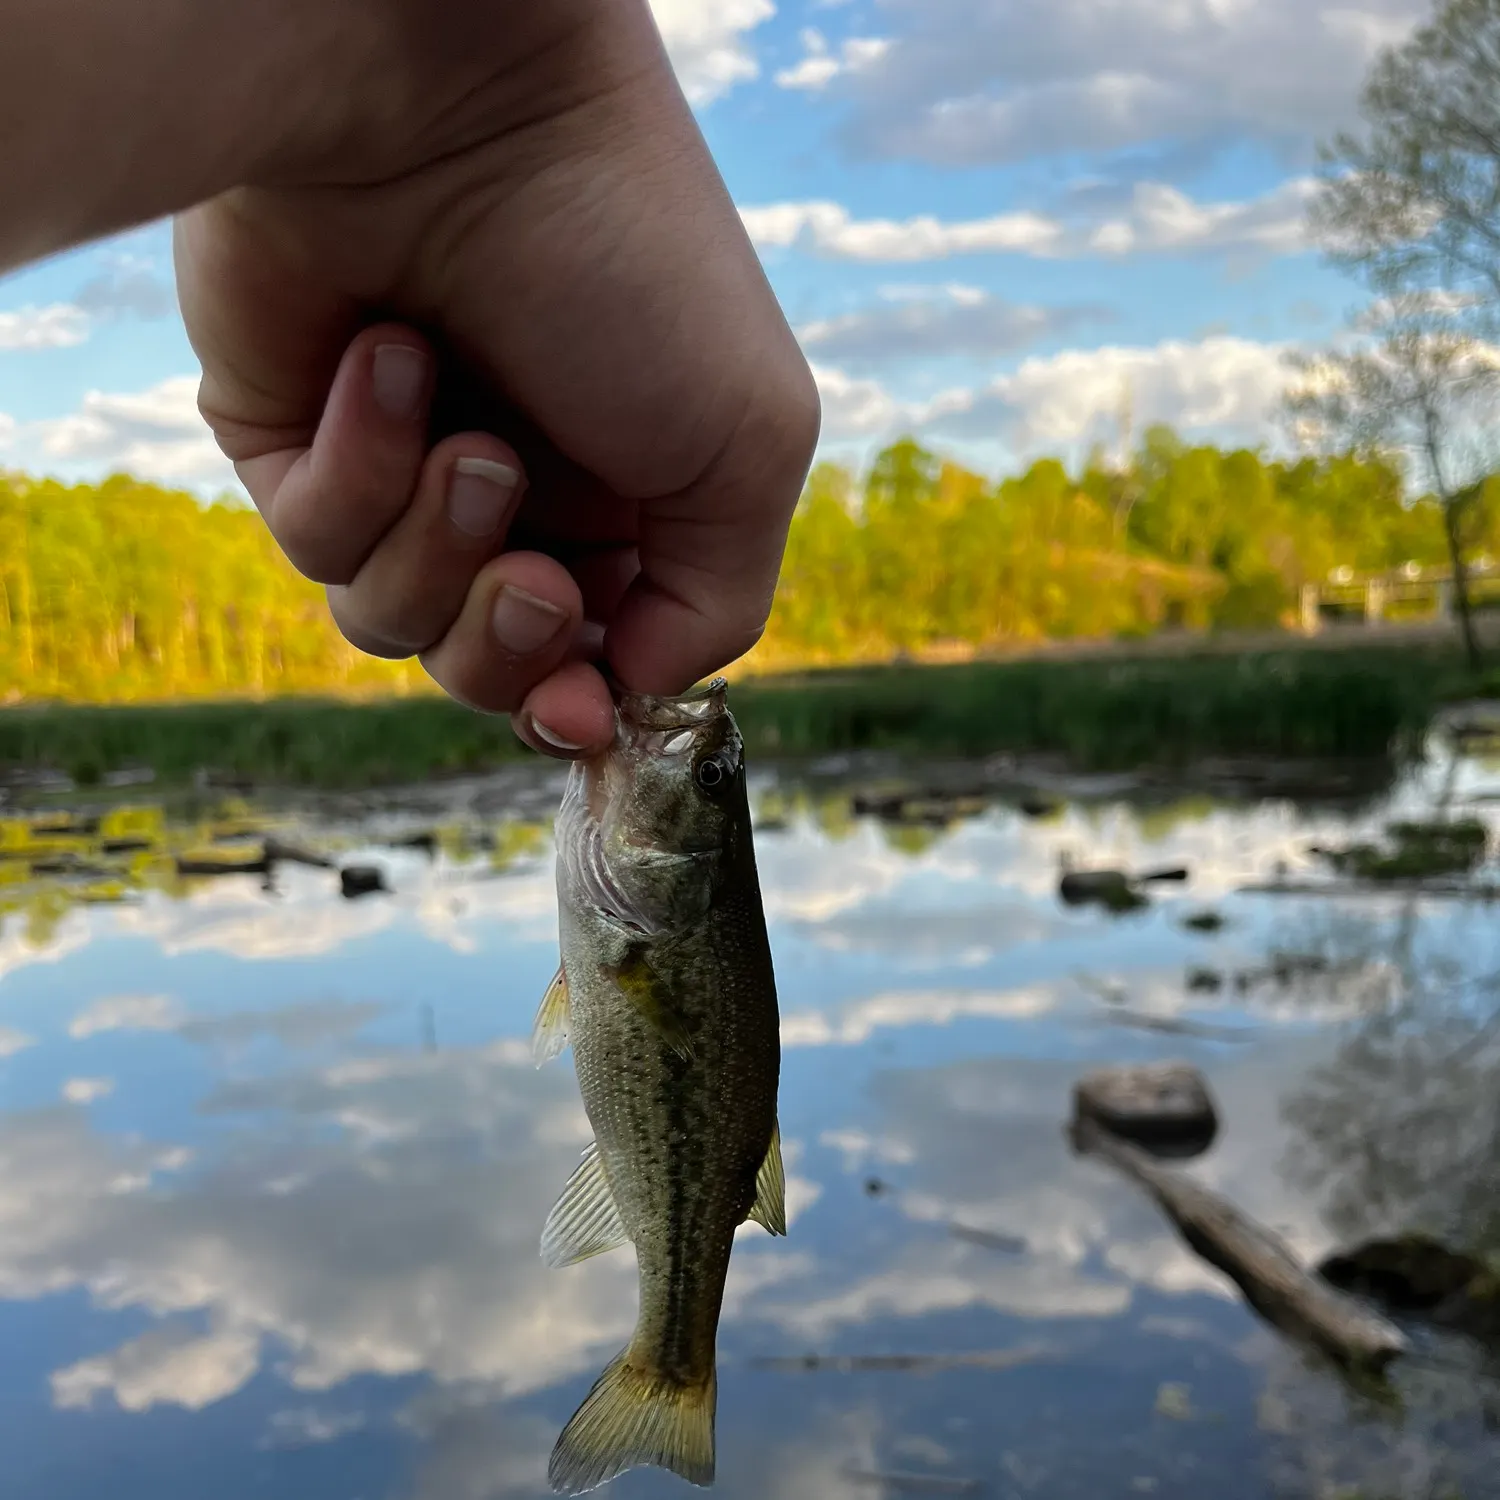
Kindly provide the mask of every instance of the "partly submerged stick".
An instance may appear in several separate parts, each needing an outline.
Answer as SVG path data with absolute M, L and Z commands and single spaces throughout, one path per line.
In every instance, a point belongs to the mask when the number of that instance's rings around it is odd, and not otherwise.
M 1281 1238 L 1246 1215 L 1221 1196 L 1110 1133 L 1089 1118 L 1077 1118 L 1073 1125 L 1074 1142 L 1081 1150 L 1105 1160 L 1155 1199 L 1192 1250 L 1236 1282 L 1250 1305 L 1270 1324 L 1292 1337 L 1309 1341 L 1348 1367 L 1380 1370 L 1407 1349 L 1407 1339 L 1392 1323 L 1341 1294 L 1301 1265 Z

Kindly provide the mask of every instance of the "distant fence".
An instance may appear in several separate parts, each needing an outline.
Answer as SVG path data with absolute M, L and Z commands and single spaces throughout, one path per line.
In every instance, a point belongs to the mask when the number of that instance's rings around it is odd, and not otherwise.
M 1300 603 L 1300 626 L 1305 633 L 1316 633 L 1325 623 L 1359 621 L 1373 626 L 1392 619 L 1452 619 L 1456 613 L 1452 568 L 1425 568 L 1412 565 L 1383 573 L 1357 574 L 1347 569 L 1337 570 L 1327 581 L 1303 585 Z M 1469 594 L 1472 607 L 1487 611 L 1500 609 L 1500 568 L 1488 559 L 1480 559 L 1469 566 Z

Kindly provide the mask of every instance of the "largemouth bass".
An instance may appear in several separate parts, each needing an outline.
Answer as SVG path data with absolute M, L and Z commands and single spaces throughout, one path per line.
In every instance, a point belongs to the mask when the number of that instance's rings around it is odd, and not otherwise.
M 549 1266 L 565 1266 L 633 1241 L 638 1263 L 640 1309 L 633 1339 L 602 1374 L 557 1441 L 548 1470 L 556 1492 L 581 1494 L 636 1466 L 658 1465 L 698 1485 L 712 1484 L 715 1464 L 716 1334 L 734 1234 L 748 1217 L 775 1234 L 785 1234 L 784 1181 L 777 1121 L 779 1026 L 772 964 L 753 850 L 740 733 L 728 708 L 723 680 L 678 699 L 625 694 L 617 702 L 615 742 L 600 758 L 574 763 L 556 826 L 562 965 L 538 1012 L 533 1042 L 539 1064 L 572 1043 L 582 1099 L 596 1136 L 546 1222 L 541 1251 Z

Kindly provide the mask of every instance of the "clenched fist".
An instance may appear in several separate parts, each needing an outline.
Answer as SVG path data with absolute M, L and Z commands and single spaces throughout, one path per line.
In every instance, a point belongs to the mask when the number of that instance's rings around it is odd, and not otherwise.
M 279 543 L 297 568 L 327 586 L 335 618 L 354 645 L 382 656 L 416 656 L 452 695 L 481 709 L 515 712 L 518 731 L 537 748 L 567 755 L 601 746 L 613 722 L 601 659 L 628 688 L 673 693 L 736 657 L 756 640 L 768 613 L 787 527 L 818 434 L 818 400 L 809 374 L 673 76 L 644 0 L 264 0 L 254 8 L 224 0 L 0 0 L 9 60 L 0 60 L 0 99 L 36 96 L 16 156 L 0 166 L 0 266 L 163 213 L 177 212 L 176 254 L 181 307 L 204 373 L 199 405 Z M 124 83 L 81 104 L 93 67 Z

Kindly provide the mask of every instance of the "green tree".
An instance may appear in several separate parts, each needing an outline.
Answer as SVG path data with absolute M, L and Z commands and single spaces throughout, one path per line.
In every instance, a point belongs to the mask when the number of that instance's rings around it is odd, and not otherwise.
M 1471 522 L 1492 465 L 1483 437 L 1500 402 L 1500 365 L 1490 348 L 1464 333 L 1432 326 L 1421 310 L 1407 312 L 1399 300 L 1382 313 L 1376 342 L 1296 360 L 1302 379 L 1287 398 L 1292 418 L 1304 424 L 1306 437 L 1372 451 L 1407 453 L 1421 469 L 1440 507 L 1462 636 L 1471 666 L 1479 668 L 1482 654 L 1474 624 L 1467 563 Z
M 1430 293 L 1448 314 L 1465 314 L 1472 331 L 1493 332 L 1500 305 L 1500 0 L 1440 0 L 1432 20 L 1399 46 L 1385 51 L 1373 68 L 1361 97 L 1362 129 L 1340 135 L 1323 150 L 1323 186 L 1312 212 L 1313 229 L 1335 261 L 1356 272 L 1380 295 Z

